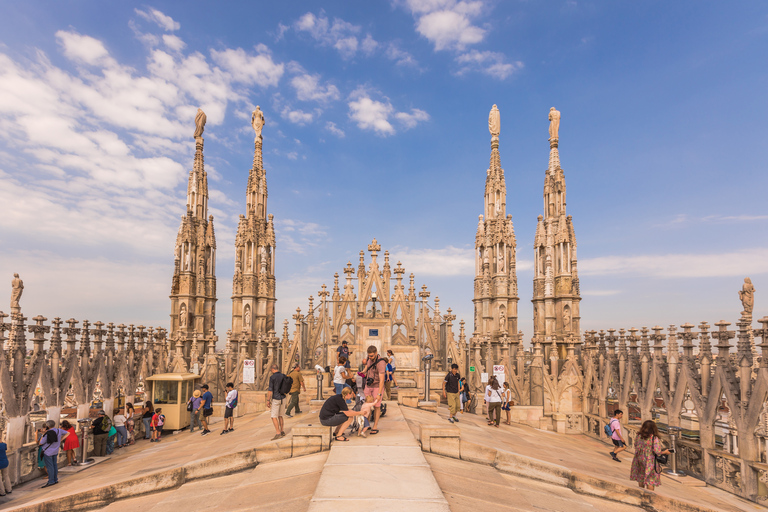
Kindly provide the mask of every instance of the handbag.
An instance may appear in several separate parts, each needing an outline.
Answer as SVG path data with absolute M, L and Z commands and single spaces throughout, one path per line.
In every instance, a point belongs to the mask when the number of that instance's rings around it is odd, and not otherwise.
M 657 473 L 661 473 L 661 468 L 659 467 L 668 464 L 668 454 L 654 454 L 655 461 L 654 464 L 654 468 Z M 652 444 L 652 451 L 653 449 L 653 442 Z
M 192 398 L 191 397 L 188 401 L 187 406 L 187 410 L 188 412 L 192 412 L 194 410 Z

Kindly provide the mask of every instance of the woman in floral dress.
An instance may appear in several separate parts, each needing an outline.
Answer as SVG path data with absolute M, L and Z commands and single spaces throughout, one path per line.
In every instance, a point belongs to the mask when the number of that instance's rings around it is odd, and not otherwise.
M 630 479 L 638 482 L 639 487 L 653 491 L 655 487 L 660 485 L 660 475 L 656 470 L 656 464 L 655 455 L 670 454 L 669 449 L 664 449 L 659 438 L 659 432 L 655 422 L 651 420 L 647 420 L 643 424 L 635 441 L 634 446 L 635 452 L 631 467 Z

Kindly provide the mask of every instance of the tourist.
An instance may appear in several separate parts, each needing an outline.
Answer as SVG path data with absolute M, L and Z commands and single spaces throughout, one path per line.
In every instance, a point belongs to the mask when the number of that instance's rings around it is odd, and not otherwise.
M 375 418 L 373 427 L 370 431 L 370 434 L 374 435 L 379 433 L 378 424 L 381 414 L 381 409 L 380 405 L 383 398 L 383 391 L 385 382 L 386 360 L 379 357 L 377 347 L 371 344 L 367 350 L 367 354 L 366 367 L 364 371 L 365 385 L 364 393 L 366 397 L 372 396 L 374 401 L 379 404 L 375 408 Z
M 160 439 L 162 430 L 162 426 L 164 422 L 164 415 L 161 414 L 163 408 L 156 408 L 150 422 L 151 432 L 151 437 L 150 442 L 160 442 Z
M 47 420 L 44 425 L 41 437 L 39 443 L 43 450 L 43 455 L 48 477 L 48 482 L 42 488 L 54 485 L 58 483 L 58 463 L 57 461 L 61 442 L 66 440 L 70 434 L 66 431 L 55 427 L 55 422 L 52 420 Z M 104 414 L 103 409 L 99 414 Z
M 461 411 L 464 412 L 465 406 L 471 399 L 471 394 L 469 388 L 468 382 L 467 382 L 465 377 L 460 378 L 460 391 L 461 407 Z
M 113 453 L 115 448 L 115 440 L 117 436 L 117 430 L 113 424 L 109 428 L 106 447 L 106 454 L 109 455 Z
M 512 392 L 509 386 L 509 382 L 503 382 L 503 394 L 502 392 L 503 399 L 501 409 L 506 412 L 506 425 L 511 425 L 511 406 L 513 405 L 512 400 Z
M 390 363 L 387 363 L 385 369 L 385 385 L 384 389 L 386 400 L 391 400 L 392 379 L 393 379 L 392 375 L 393 373 L 392 368 Z
M 661 485 L 660 473 L 656 471 L 656 455 L 670 454 L 672 450 L 664 449 L 659 438 L 659 432 L 657 426 L 653 420 L 646 420 L 642 425 L 634 444 L 635 453 L 632 462 L 630 475 L 630 479 L 638 482 L 639 487 L 653 491 L 655 487 Z
M 40 441 L 44 433 L 44 429 L 42 428 L 36 430 L 36 443 L 38 444 L 37 459 L 37 467 L 42 470 L 45 476 L 48 474 L 43 454 L 43 449 L 41 445 L 40 446 Z
M 267 402 L 270 408 L 272 421 L 275 428 L 276 433 L 272 440 L 276 440 L 281 437 L 285 436 L 284 427 L 285 396 L 281 391 L 282 383 L 286 376 L 279 371 L 278 365 L 273 364 L 270 369 L 272 373 L 269 379 L 267 398 Z
M 114 428 L 116 429 L 117 436 L 116 440 L 117 448 L 123 448 L 127 443 L 128 438 L 127 433 L 127 429 L 125 425 L 127 420 L 126 416 L 122 414 L 120 409 L 115 409 L 112 420 Z
M 488 425 L 494 425 L 498 428 L 500 423 L 501 405 L 503 400 L 501 392 L 501 387 L 499 386 L 497 378 L 495 376 L 491 376 L 489 383 L 486 387 L 484 398 L 488 406 Z
M 152 417 L 154 414 L 154 409 L 153 405 L 151 401 L 146 401 L 144 411 L 142 416 L 143 428 L 144 426 L 145 439 L 151 439 L 151 430 L 150 425 Z
M 394 388 L 398 388 L 397 382 L 394 376 L 396 369 L 396 359 L 393 350 L 389 349 L 387 351 L 387 358 L 389 366 L 391 366 L 391 370 L 390 379 Z
M 67 459 L 67 466 L 77 466 L 78 464 L 75 450 L 80 447 L 79 439 L 74 426 L 69 421 L 65 420 L 60 423 L 61 428 L 69 433 L 61 449 L 65 452 Z
M 93 437 L 94 456 L 99 457 L 104 457 L 106 454 L 106 446 L 111 426 L 112 426 L 111 421 L 106 415 L 105 411 L 103 409 L 99 411 L 98 416 L 92 423 L 91 430 Z
M 458 422 L 456 415 L 460 407 L 460 400 L 459 396 L 460 388 L 460 376 L 458 372 L 459 367 L 454 362 L 451 366 L 451 370 L 447 373 L 442 386 L 443 398 L 447 399 L 449 410 L 449 417 L 448 419 L 450 423 Z
M 126 412 L 126 418 L 127 441 L 127 445 L 133 445 L 135 442 L 135 422 L 134 418 L 135 414 L 135 410 L 132 403 L 126 403 L 125 414 Z
M 290 399 L 285 414 L 286 417 L 292 417 L 291 412 L 295 407 L 295 414 L 301 414 L 301 411 L 299 407 L 299 400 L 300 390 L 302 389 L 306 392 L 306 387 L 303 376 L 300 370 L 300 366 L 297 362 L 288 376 L 292 378 L 292 385 L 290 393 Z
M 327 399 L 320 410 L 319 417 L 322 426 L 336 427 L 333 435 L 335 440 L 340 441 L 349 441 L 343 433 L 350 424 L 355 416 L 360 416 L 364 414 L 362 411 L 349 411 L 347 404 L 347 399 L 351 399 L 355 392 L 350 387 L 344 387 L 340 394 L 336 394 Z
M 615 409 L 613 417 L 609 422 L 609 426 L 612 432 L 611 437 L 614 447 L 613 449 L 609 454 L 615 462 L 621 462 L 621 460 L 616 456 L 621 452 L 625 450 L 627 445 L 622 433 L 621 419 L 623 416 L 623 411 L 619 409 Z
M 3 442 L 0 442 L 0 496 L 4 496 L 12 492 L 12 488 L 10 478 L 9 461 L 7 457 L 7 444 Z
M 194 432 L 195 425 L 197 425 L 199 430 L 204 430 L 200 422 L 200 410 L 202 403 L 201 394 L 200 390 L 195 390 L 190 398 L 188 402 L 188 409 L 190 413 L 190 433 Z M 191 405 L 191 411 L 189 409 Z
M 202 414 L 203 432 L 200 434 L 204 436 L 211 432 L 209 428 L 208 419 L 213 413 L 212 403 L 213 397 L 212 393 L 209 390 L 209 386 L 206 384 L 204 384 L 200 387 L 203 391 L 202 398 Z
M 338 357 L 344 356 L 346 359 L 345 367 L 350 369 L 350 355 L 352 352 L 348 347 L 347 341 L 342 341 L 342 343 L 337 349 Z
M 334 370 L 334 375 L 333 382 L 336 394 L 341 394 L 341 392 L 344 387 L 348 387 L 345 380 L 353 378 L 351 374 L 347 369 L 348 359 L 344 356 L 339 356 L 337 364 Z
M 224 428 L 220 434 L 221 435 L 234 431 L 233 424 L 234 426 L 234 410 L 237 405 L 238 399 L 238 392 L 234 388 L 234 384 L 230 382 L 226 384 L 227 393 L 224 413 Z

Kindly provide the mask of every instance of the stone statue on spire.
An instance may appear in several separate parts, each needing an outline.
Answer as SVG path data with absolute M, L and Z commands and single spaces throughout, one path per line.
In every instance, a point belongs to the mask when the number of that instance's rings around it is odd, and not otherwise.
M 548 118 L 550 122 L 549 132 L 550 136 L 550 140 L 557 140 L 559 137 L 559 128 L 561 113 L 553 107 L 551 107 Z
M 256 134 L 257 139 L 261 137 L 262 129 L 265 123 L 264 115 L 257 104 L 256 110 L 253 111 L 252 116 L 252 126 Z
M 489 130 L 492 136 L 498 137 L 500 133 L 500 113 L 498 108 L 496 104 L 494 104 L 489 114 L 488 124 L 489 126 Z
M 20 301 L 23 291 L 24 287 L 23 282 L 19 277 L 19 273 L 14 273 L 14 279 L 12 280 L 11 309 L 12 313 L 19 313 L 21 309 L 20 308 Z
M 753 311 L 754 301 L 754 295 L 755 289 L 749 277 L 746 277 L 741 291 L 739 291 L 739 297 L 742 303 L 745 313 L 751 316 Z
M 207 119 L 206 114 L 199 107 L 197 113 L 195 117 L 195 122 L 196 128 L 194 134 L 195 139 L 202 136 Z

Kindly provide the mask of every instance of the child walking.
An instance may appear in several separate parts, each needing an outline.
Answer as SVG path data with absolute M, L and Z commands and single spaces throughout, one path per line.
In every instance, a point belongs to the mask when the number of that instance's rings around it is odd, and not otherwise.
M 157 408 L 155 410 L 150 423 L 151 431 L 151 438 L 150 442 L 160 442 L 161 435 L 165 417 L 161 413 L 163 408 Z

